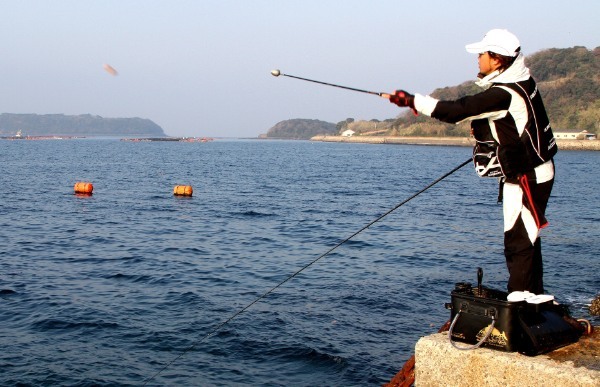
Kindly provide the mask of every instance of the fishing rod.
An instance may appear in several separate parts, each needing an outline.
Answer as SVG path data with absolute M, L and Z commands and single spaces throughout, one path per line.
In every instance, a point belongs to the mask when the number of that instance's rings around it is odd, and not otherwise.
M 466 165 L 472 162 L 472 157 L 465 161 L 453 169 L 437 179 L 419 191 L 387 211 L 355 232 L 351 235 L 338 243 L 334 246 L 286 278 L 258 297 L 253 301 L 219 324 L 208 333 L 185 349 L 171 361 L 167 363 L 151 377 L 144 381 L 142 385 L 145 386 L 159 375 L 179 359 L 194 349 L 198 345 L 216 333 L 224 326 L 274 291 L 329 254 L 374 224 L 380 221 L 385 217 L 429 189 L 447 177 L 451 175 Z
M 390 94 L 388 93 L 377 92 L 360 89 L 351 87 L 343 86 L 335 84 L 319 81 L 305 78 L 287 74 L 282 73 L 280 70 L 276 69 L 271 71 L 271 74 L 276 77 L 283 76 L 297 79 L 315 83 L 326 85 L 349 90 L 376 95 L 385 98 L 389 98 Z

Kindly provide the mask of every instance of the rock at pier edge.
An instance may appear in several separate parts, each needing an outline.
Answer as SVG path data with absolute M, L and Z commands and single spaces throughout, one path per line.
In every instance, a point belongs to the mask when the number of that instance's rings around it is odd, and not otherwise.
M 590 336 L 583 336 L 578 342 L 544 355 L 530 357 L 514 352 L 503 352 L 485 348 L 469 351 L 461 351 L 453 348 L 444 332 L 420 338 L 415 348 L 415 386 L 579 386 L 600 387 L 600 330 L 596 327 L 596 332 Z
M 590 314 L 596 316 L 600 316 L 600 294 L 596 296 L 596 297 L 591 303 L 589 310 Z

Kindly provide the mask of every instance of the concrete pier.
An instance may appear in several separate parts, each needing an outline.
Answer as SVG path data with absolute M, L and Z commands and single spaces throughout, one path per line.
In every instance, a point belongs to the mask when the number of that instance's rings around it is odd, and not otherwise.
M 340 136 L 331 136 L 319 135 L 311 138 L 311 141 L 328 142 L 358 143 L 383 144 L 427 145 L 464 146 L 473 147 L 475 142 L 474 138 L 464 137 L 416 137 L 394 136 L 352 136 L 348 137 Z M 557 140 L 558 150 L 579 150 L 600 151 L 600 140 Z
M 483 348 L 472 350 L 458 350 L 451 345 L 446 333 L 438 333 L 421 338 L 417 343 L 415 349 L 415 386 L 517 386 L 521 387 L 534 386 L 559 386 L 596 387 L 600 386 L 600 333 L 597 328 L 596 333 L 591 336 L 584 336 L 576 343 L 556 350 L 548 354 L 530 357 L 513 352 L 504 352 Z M 456 343 L 464 347 L 463 343 Z

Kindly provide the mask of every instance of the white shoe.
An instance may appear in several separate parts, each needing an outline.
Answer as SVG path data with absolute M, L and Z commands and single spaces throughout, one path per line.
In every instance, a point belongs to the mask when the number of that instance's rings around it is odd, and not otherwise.
M 514 302 L 524 301 L 525 300 L 536 295 L 528 291 L 512 291 L 507 297 L 507 301 Z
M 554 296 L 552 295 L 543 294 L 539 295 L 536 295 L 532 297 L 527 297 L 526 301 L 531 304 L 539 304 L 554 300 Z

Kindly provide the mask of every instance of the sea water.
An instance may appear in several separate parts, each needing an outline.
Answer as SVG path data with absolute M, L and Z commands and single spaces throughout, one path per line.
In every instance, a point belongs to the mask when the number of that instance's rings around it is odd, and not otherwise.
M 0 142 L 0 384 L 48 386 L 219 385 L 376 386 L 389 380 L 410 356 L 419 337 L 436 331 L 450 316 L 444 307 L 456 282 L 476 282 L 476 267 L 483 267 L 485 285 L 504 290 L 507 278 L 502 245 L 502 209 L 497 203 L 497 180 L 478 178 L 469 164 L 406 203 L 401 203 L 470 158 L 471 149 L 464 147 L 354 144 L 295 141 L 223 140 L 205 143 L 153 142 L 132 143 L 109 139 Z M 542 232 L 546 291 L 570 306 L 574 316 L 599 321 L 588 314 L 587 305 L 599 291 L 600 209 L 596 203 L 600 185 L 600 152 L 560 151 L 556 157 L 556 182 L 547 213 L 551 226 Z M 79 181 L 93 182 L 92 196 L 75 196 L 72 185 Z M 177 197 L 172 194 L 174 185 L 193 185 L 193 197 Z

